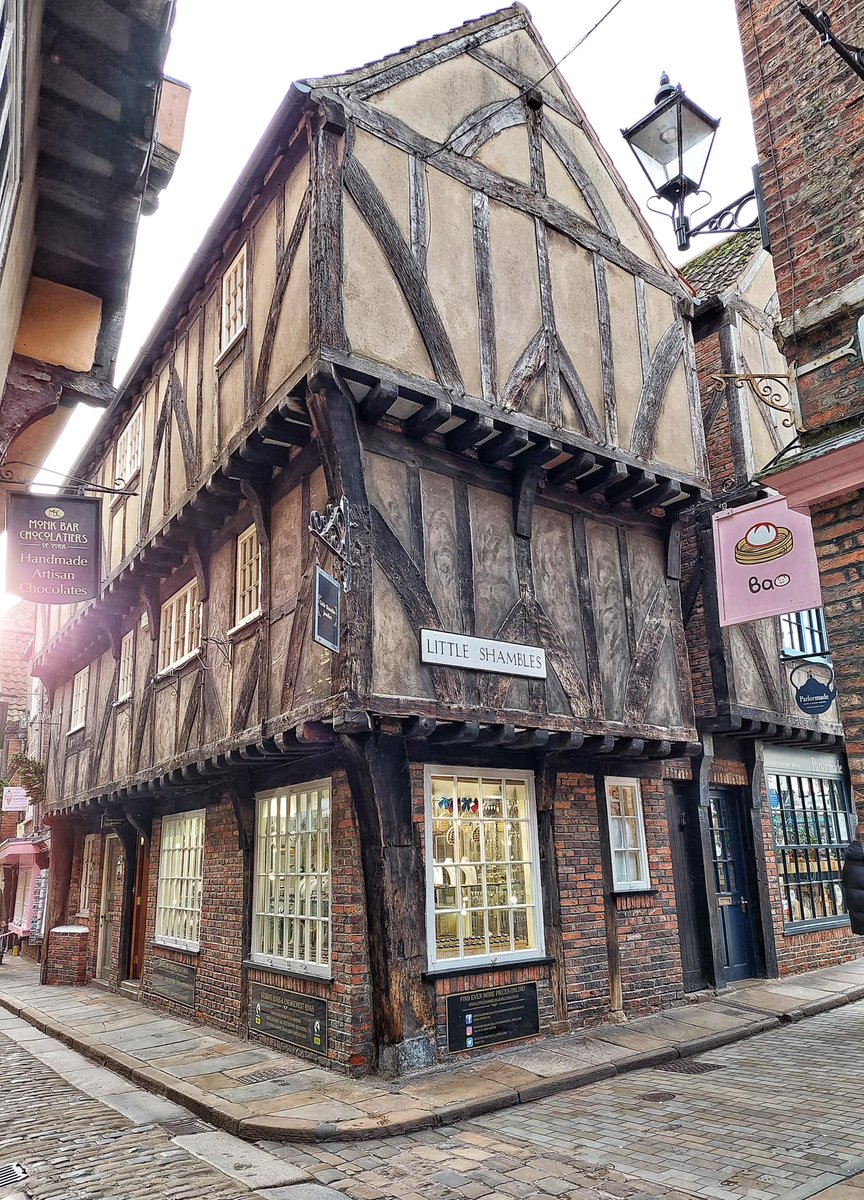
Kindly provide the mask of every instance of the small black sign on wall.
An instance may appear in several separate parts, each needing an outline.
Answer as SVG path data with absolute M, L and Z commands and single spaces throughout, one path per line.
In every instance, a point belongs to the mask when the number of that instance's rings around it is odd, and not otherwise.
M 158 957 L 151 960 L 150 987 L 151 993 L 190 1008 L 195 1008 L 196 969 L 194 964 L 181 963 L 175 960 Z
M 253 983 L 250 986 L 250 1026 L 251 1030 L 317 1053 L 326 1054 L 328 1042 L 328 1011 L 326 1002 L 314 996 Z
M 540 1030 L 537 983 L 527 983 L 454 994 L 447 997 L 447 1016 L 448 1048 L 450 1053 L 481 1048 L 522 1039 L 538 1034 Z
M 313 639 L 335 653 L 339 652 L 340 631 L 341 586 L 338 581 L 325 572 L 321 567 L 317 565 L 315 575 L 315 594 Z

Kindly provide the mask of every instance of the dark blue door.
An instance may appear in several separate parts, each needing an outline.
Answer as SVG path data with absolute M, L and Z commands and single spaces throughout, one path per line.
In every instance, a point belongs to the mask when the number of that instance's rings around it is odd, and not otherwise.
M 724 946 L 726 978 L 728 982 L 752 977 L 756 972 L 755 948 L 743 825 L 743 807 L 739 794 L 730 789 L 712 790 L 710 797 L 710 817 L 716 891 Z

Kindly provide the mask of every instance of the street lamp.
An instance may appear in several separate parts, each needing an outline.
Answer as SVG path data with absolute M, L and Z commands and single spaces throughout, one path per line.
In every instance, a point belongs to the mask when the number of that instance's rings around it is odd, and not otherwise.
M 673 87 L 664 71 L 655 100 L 655 106 L 649 114 L 622 132 L 657 197 L 672 205 L 672 218 L 678 250 L 689 249 L 691 235 L 690 220 L 684 210 L 685 200 L 700 190 L 719 122 L 690 100 L 679 85 Z

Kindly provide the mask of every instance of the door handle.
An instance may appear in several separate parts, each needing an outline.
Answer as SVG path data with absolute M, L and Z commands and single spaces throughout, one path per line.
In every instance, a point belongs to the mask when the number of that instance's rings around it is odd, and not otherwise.
M 740 905 L 742 913 L 747 913 L 749 909 L 749 902 L 746 898 L 742 897 L 740 901 Z

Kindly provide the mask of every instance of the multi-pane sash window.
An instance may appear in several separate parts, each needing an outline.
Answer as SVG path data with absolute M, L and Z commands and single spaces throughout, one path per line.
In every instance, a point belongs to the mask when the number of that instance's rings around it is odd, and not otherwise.
M 854 833 L 856 821 L 843 779 L 768 773 L 767 780 L 771 815 L 785 924 L 791 926 L 815 921 L 838 920 L 845 915 L 841 883 L 844 850 Z
M 822 608 L 813 608 L 780 616 L 782 652 L 784 657 L 811 656 L 826 656 L 829 652 L 829 646 Z
M 72 694 L 70 720 L 68 732 L 71 733 L 83 727 L 86 719 L 89 678 L 89 666 L 84 668 L 74 676 Z
M 115 476 L 117 483 L 128 484 L 141 468 L 143 448 L 143 405 L 139 404 L 117 440 L 115 452 Z
M 78 914 L 82 916 L 89 915 L 91 894 L 93 885 L 95 860 L 97 845 L 97 835 L 87 835 L 84 839 L 81 881 L 79 895 Z
M 542 919 L 535 810 L 531 775 L 515 772 L 458 770 L 429 766 L 426 773 L 427 917 L 430 965 L 466 962 L 472 965 L 512 960 L 535 954 L 543 948 Z
M 292 789 L 282 789 L 258 795 L 257 802 L 252 959 L 262 964 L 282 966 L 329 978 L 331 934 L 330 907 L 331 883 L 331 789 L 329 780 L 320 780 Z
M 19 867 L 15 904 L 12 920 L 15 925 L 23 927 L 27 925 L 29 916 L 28 905 L 32 879 L 32 867 Z
M 22 56 L 24 36 L 22 0 L 0 0 L 0 259 L 4 256 L 9 240 L 17 195 L 21 179 L 21 120 L 23 63 Z
M 190 655 L 199 647 L 201 630 L 201 604 L 199 599 L 197 581 L 193 580 L 162 606 L 160 617 L 160 643 L 159 670 L 163 671 L 179 663 Z
M 235 623 L 239 624 L 258 613 L 260 609 L 260 552 L 256 526 L 252 526 L 237 538 Z
M 129 630 L 121 640 L 118 685 L 118 701 L 125 699 L 132 695 L 134 660 L 134 630 Z
M 634 779 L 607 777 L 605 781 L 613 878 L 613 886 L 616 891 L 635 891 L 650 889 L 650 882 L 643 813 L 639 781 Z
M 203 883 L 203 855 L 205 824 L 205 810 L 200 810 L 163 818 L 161 835 L 155 935 L 155 940 L 167 945 L 197 950 L 199 946 Z
M 222 313 L 220 349 L 225 351 L 245 327 L 246 321 L 246 248 L 244 245 L 223 276 L 222 285 Z

